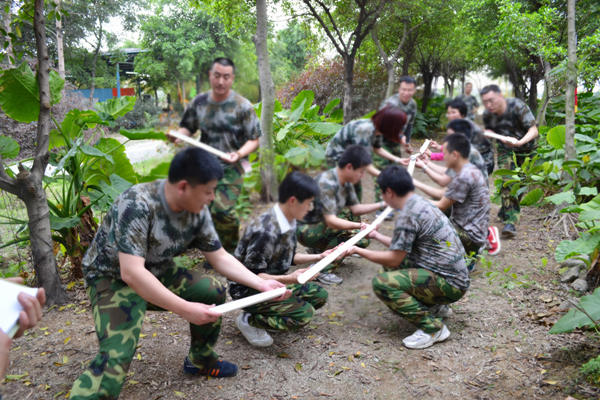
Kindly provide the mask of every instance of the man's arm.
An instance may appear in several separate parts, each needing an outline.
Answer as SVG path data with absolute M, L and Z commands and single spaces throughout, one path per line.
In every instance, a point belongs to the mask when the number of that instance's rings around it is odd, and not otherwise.
M 514 146 L 515 147 L 519 147 L 523 146 L 533 140 L 539 136 L 539 132 L 537 127 L 538 126 L 534 125 L 529 128 L 529 129 L 525 136 L 518 141 Z
M 386 207 L 386 206 L 385 202 L 381 201 L 376 203 L 362 204 L 355 204 L 351 206 L 348 207 L 352 212 L 355 215 L 361 215 L 370 213 Z
M 234 163 L 245 157 L 257 149 L 259 145 L 259 139 L 252 139 L 247 141 L 235 152 L 229 153 L 230 159 L 225 161 L 230 163 Z
M 391 161 L 395 163 L 400 163 L 400 158 L 396 156 L 395 156 L 382 147 L 378 147 L 380 148 L 373 148 L 373 152 L 381 157 Z
M 118 252 L 120 266 L 121 278 L 125 283 L 146 301 L 166 310 L 174 312 L 193 324 L 200 325 L 216 321 L 221 314 L 210 311 L 209 305 L 187 301 L 176 295 L 167 288 L 149 271 L 145 267 L 145 259 L 142 257 Z
M 376 168 L 373 164 L 369 164 L 366 169 L 366 172 L 375 177 L 376 177 L 380 174 L 380 170 Z
M 333 214 L 324 214 L 324 219 L 325 223 L 329 228 L 342 230 L 361 229 L 363 223 L 350 221 L 340 218 Z
M 413 182 L 415 187 L 434 199 L 440 199 L 444 196 L 445 190 L 446 189 L 440 188 L 435 188 L 426 184 L 423 183 L 415 178 L 413 178 Z
M 436 183 L 441 186 L 447 186 L 451 180 L 451 177 L 446 174 L 444 168 L 438 165 L 431 162 L 426 163 L 424 162 L 417 161 L 417 166 L 421 167 L 425 174 L 431 178 Z
M 385 250 L 383 251 L 364 249 L 357 246 L 353 246 L 349 251 L 350 254 L 358 254 L 364 258 L 387 267 L 394 268 L 398 267 L 402 262 L 407 254 L 405 251 L 397 250 Z
M 455 202 L 455 200 L 450 199 L 444 196 L 443 196 L 437 201 L 433 201 L 432 203 L 441 210 L 444 211 L 450 208 Z

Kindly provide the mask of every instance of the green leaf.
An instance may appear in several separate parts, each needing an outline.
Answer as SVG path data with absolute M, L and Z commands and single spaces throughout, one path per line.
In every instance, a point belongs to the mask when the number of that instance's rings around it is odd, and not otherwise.
M 81 152 L 86 155 L 93 157 L 100 157 L 105 159 L 112 164 L 114 163 L 113 159 L 111 156 L 96 148 L 86 144 L 82 144 L 80 148 Z
M 571 308 L 567 313 L 556 322 L 549 332 L 553 334 L 570 332 L 577 328 L 589 326 L 594 326 L 594 322 L 585 314 L 576 308 Z M 591 294 L 582 297 L 579 302 L 578 307 L 584 310 L 592 318 L 597 322 L 600 318 L 600 288 L 596 288 L 596 290 Z
M 134 108 L 136 100 L 134 96 L 122 96 L 122 97 L 110 99 L 103 102 L 96 103 L 95 108 L 100 114 L 101 118 L 109 120 L 113 120 L 125 115 Z
M 131 140 L 135 140 L 154 139 L 166 140 L 166 135 L 162 132 L 155 131 L 151 129 L 133 130 L 129 130 L 121 129 L 120 134 Z
M 76 216 L 68 217 L 60 217 L 55 215 L 51 213 L 49 217 L 50 221 L 50 228 L 55 231 L 59 231 L 63 229 L 68 229 L 72 228 L 76 226 L 80 223 L 80 217 Z
M 50 92 L 50 96 L 51 104 L 54 105 L 59 103 L 62 97 L 62 93 L 64 86 L 65 81 L 59 75 L 56 71 L 50 69 L 49 80 Z
M 558 125 L 549 130 L 547 134 L 547 142 L 551 145 L 556 149 L 560 149 L 564 148 L 565 142 L 565 136 L 566 130 L 564 125 Z
M 296 123 L 298 120 L 302 115 L 304 111 L 304 109 L 303 105 L 304 105 L 306 100 L 304 100 L 297 108 L 293 109 L 289 117 L 289 121 L 292 123 Z
M 544 192 L 541 188 L 536 188 L 528 193 L 524 196 L 520 203 L 523 206 L 529 206 L 538 203 L 543 196 Z
M 5 159 L 9 159 L 17 157 L 20 151 L 20 146 L 15 140 L 11 138 L 6 136 L 0 135 L 0 156 Z
M 557 205 L 565 203 L 571 204 L 575 203 L 575 195 L 574 195 L 572 190 L 568 190 L 570 191 L 562 192 L 558 193 L 554 195 L 546 197 L 543 202 L 549 202 L 553 204 Z
M 280 141 L 284 139 L 287 135 L 289 131 L 292 124 L 290 123 L 291 124 L 287 124 L 277 132 L 276 139 L 278 141 Z
M 579 192 L 579 195 L 584 196 L 594 196 L 598 195 L 598 189 L 595 187 L 582 187 Z
M 293 100 L 291 104 L 290 110 L 293 112 L 300 108 L 302 109 L 301 114 L 306 109 L 310 108 L 314 100 L 315 95 L 313 91 L 309 90 L 302 90 Z
M 516 175 L 518 174 L 514 171 L 510 169 L 498 169 L 492 173 L 495 176 L 509 176 Z
M 166 178 L 168 176 L 168 172 L 170 167 L 171 162 L 163 162 L 158 165 L 151 170 L 148 175 L 140 177 L 140 182 L 149 182 L 158 179 Z
M 342 128 L 342 125 L 336 123 L 328 122 L 313 122 L 307 124 L 311 130 L 321 135 L 328 136 L 334 135 L 336 133 Z
M 592 234 L 584 232 L 579 238 L 573 241 L 569 240 L 561 241 L 557 246 L 555 252 L 555 258 L 557 262 L 561 262 L 575 255 L 587 255 L 593 253 L 596 248 L 600 245 L 600 233 L 594 233 Z
M 322 114 L 326 115 L 330 114 L 331 111 L 340 104 L 341 100 L 338 98 L 331 100 L 325 107 L 323 110 Z
M 114 173 L 120 176 L 131 183 L 137 183 L 138 177 L 125 152 L 124 146 L 117 140 L 113 138 L 102 138 L 93 146 L 96 148 L 112 157 L 114 164 L 108 162 L 108 161 L 100 159 L 93 167 L 89 174 L 99 174 L 106 178 L 102 179 L 93 179 L 90 183 L 98 183 L 99 180 L 107 180 L 110 175 Z
M 8 116 L 17 121 L 27 123 L 35 121 L 38 119 L 40 105 L 38 87 L 35 76 L 33 72 L 25 62 L 16 68 L 5 70 L 0 76 L 0 107 Z

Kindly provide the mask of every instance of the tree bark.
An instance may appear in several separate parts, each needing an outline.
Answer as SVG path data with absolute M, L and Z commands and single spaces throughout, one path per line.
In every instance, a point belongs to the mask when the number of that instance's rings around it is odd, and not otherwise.
M 567 76 L 565 111 L 565 159 L 570 160 L 575 159 L 576 155 L 574 142 L 575 128 L 575 91 L 577 87 L 577 44 L 575 20 L 575 6 L 576 0 L 567 0 L 567 23 L 568 37 L 567 41 L 568 45 Z
M 65 77 L 64 49 L 63 42 L 63 31 L 61 9 L 61 0 L 58 0 L 56 10 L 57 15 L 56 20 L 56 35 L 57 59 L 58 72 L 59 76 L 64 79 Z
M 379 40 L 377 29 L 375 28 L 370 32 L 374 43 L 378 50 L 387 72 L 387 84 L 385 97 L 386 99 L 392 96 L 395 91 L 396 79 L 394 67 L 398 60 L 399 54 L 403 47 L 408 34 L 407 29 L 407 22 L 404 22 L 403 29 L 403 35 L 398 46 L 394 52 L 388 56 Z
M 97 62 L 102 42 L 103 34 L 102 22 L 99 16 L 98 19 L 99 31 L 97 35 L 97 39 L 98 39 L 94 53 L 94 57 L 93 58 L 91 75 L 90 96 L 89 101 L 91 106 L 93 103 L 93 96 L 95 88 L 95 82 Z
M 343 107 L 344 117 L 343 119 L 345 124 L 349 123 L 352 119 L 352 108 L 353 86 L 353 70 L 355 61 L 353 57 L 348 57 L 344 61 L 344 94 Z
M 11 16 L 10 11 L 5 13 L 5 8 L 3 4 L 0 8 L 0 14 L 2 18 L 2 28 L 5 30 L 6 34 L 3 39 L 8 42 L 8 46 L 5 48 L 6 56 L 6 60 L 4 64 L 8 66 L 9 68 L 13 66 L 14 54 L 13 50 L 12 41 L 9 35 L 11 32 Z
M 48 51 L 46 43 L 44 12 L 44 0 L 35 0 L 34 29 L 36 41 L 38 65 L 37 75 L 39 84 L 40 110 L 37 128 L 37 141 L 35 157 L 31 171 L 22 171 L 17 178 L 18 182 L 21 176 L 25 175 L 24 190 L 21 191 L 28 212 L 30 240 L 34 267 L 39 284 L 45 289 L 48 304 L 62 303 L 66 301 L 66 294 L 61 284 L 53 252 L 49 216 L 49 210 L 45 192 L 42 183 L 42 179 L 49 159 L 50 99 L 49 76 L 50 71 Z
M 257 23 L 256 34 L 254 39 L 258 64 L 261 95 L 261 126 L 262 134 L 260 138 L 260 170 L 262 181 L 262 200 L 267 201 L 276 200 L 277 186 L 274 170 L 273 118 L 274 114 L 275 89 L 271 74 L 267 43 L 268 21 L 267 4 L 267 0 L 256 0 L 256 19 Z
M 546 125 L 546 115 L 547 107 L 551 98 L 551 79 L 550 74 L 551 68 L 550 63 L 543 59 L 542 59 L 541 60 L 544 70 L 544 92 L 542 97 L 541 106 L 538 111 L 536 121 L 538 125 Z

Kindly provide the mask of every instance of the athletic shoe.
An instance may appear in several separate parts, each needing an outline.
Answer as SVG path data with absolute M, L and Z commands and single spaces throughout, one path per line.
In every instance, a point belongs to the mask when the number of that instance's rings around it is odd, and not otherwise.
M 236 375 L 238 370 L 236 365 L 227 361 L 221 360 L 216 361 L 211 367 L 201 369 L 195 366 L 189 359 L 189 357 L 186 357 L 183 367 L 183 372 L 189 375 L 204 376 L 208 376 L 217 378 L 232 377 Z
M 333 273 L 321 273 L 317 276 L 316 280 L 321 283 L 328 285 L 337 284 L 341 284 L 343 281 L 343 279 Z
M 403 339 L 403 343 L 407 348 L 414 349 L 423 349 L 427 348 L 431 346 L 437 342 L 441 342 L 445 340 L 450 336 L 450 332 L 444 324 L 440 330 L 432 334 L 428 334 L 419 329 L 411 335 Z
M 251 345 L 258 347 L 268 347 L 273 344 L 273 340 L 271 336 L 263 329 L 258 328 L 251 326 L 248 322 L 249 313 L 244 312 L 239 314 L 236 320 L 236 325 L 242 334 Z
M 453 311 L 450 307 L 449 305 L 443 304 L 437 304 L 431 307 L 430 306 L 429 312 L 437 317 L 442 318 L 447 318 L 453 315 Z
M 390 221 L 393 220 L 395 213 L 395 212 L 393 209 L 385 218 L 384 220 L 386 221 Z M 383 212 L 382 210 L 378 210 L 376 213 L 376 217 L 380 217 L 378 216 Z
M 510 223 L 506 223 L 502 231 L 502 237 L 505 238 L 509 239 L 514 237 L 515 235 L 516 237 L 516 229 L 514 225 Z
M 496 226 L 490 226 L 488 229 L 487 245 L 488 249 L 488 255 L 495 255 L 499 253 L 501 249 L 500 235 Z

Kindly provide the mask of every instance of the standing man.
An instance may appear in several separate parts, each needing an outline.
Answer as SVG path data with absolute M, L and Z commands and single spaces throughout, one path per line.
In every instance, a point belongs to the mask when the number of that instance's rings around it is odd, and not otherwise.
M 387 106 L 397 107 L 406 113 L 406 123 L 401 133 L 405 136 L 405 143 L 403 143 L 408 151 L 408 144 L 410 141 L 417 111 L 417 105 L 413 97 L 416 92 L 416 83 L 415 79 L 409 76 L 404 76 L 400 78 L 400 83 L 398 93 L 388 98 L 381 104 L 380 109 L 382 109 Z M 398 143 L 397 143 L 384 139 L 384 147 L 388 147 L 388 151 L 395 155 L 400 156 L 400 149 Z M 396 148 L 397 152 L 389 151 Z
M 515 98 L 505 98 L 496 84 L 485 86 L 480 92 L 483 104 L 486 109 L 483 118 L 485 129 L 494 133 L 519 139 L 515 144 L 505 141 L 498 141 L 498 168 L 512 169 L 522 164 L 525 158 L 533 154 L 537 146 L 536 139 L 539 135 L 535 118 L 529 108 L 522 100 Z M 505 225 L 502 231 L 502 237 L 511 238 L 516 235 L 515 225 L 518 221 L 520 210 L 520 196 L 512 195 L 511 190 L 512 185 L 503 185 L 501 191 L 502 205 L 498 215 Z M 516 166 L 513 161 L 513 156 L 516 160 Z
M 104 218 L 83 260 L 83 269 L 88 295 L 90 299 L 99 346 L 98 354 L 79 378 L 74 382 L 70 395 L 70 400 L 117 399 L 136 349 L 145 313 L 148 308 L 171 311 L 190 323 L 190 349 L 183 363 L 183 373 L 195 376 L 228 377 L 236 375 L 238 369 L 235 364 L 220 359 L 214 348 L 219 335 L 221 323 L 220 314 L 213 311 L 212 306 L 226 302 L 226 289 L 215 276 L 202 276 L 199 272 L 175 265 L 173 258 L 192 248 L 198 248 L 218 272 L 230 279 L 259 291 L 265 291 L 285 286 L 277 281 L 262 279 L 248 270 L 234 257 L 223 249 L 213 226 L 207 205 L 214 199 L 214 190 L 223 173 L 220 163 L 211 155 L 201 149 L 190 147 L 179 152 L 171 163 L 167 179 L 134 185 L 119 196 Z
M 459 97 L 467 106 L 467 118 L 472 121 L 474 121 L 477 109 L 480 106 L 475 96 L 471 95 L 472 89 L 472 83 L 468 82 L 465 85 L 464 94 Z
M 185 111 L 180 124 L 179 132 L 191 136 L 197 131 L 201 132 L 200 141 L 229 154 L 229 160 L 221 160 L 224 170 L 224 177 L 219 182 L 215 190 L 215 199 L 210 207 L 211 214 L 214 225 L 225 250 L 231 253 L 235 250 L 238 241 L 240 221 L 235 208 L 243 183 L 243 171 L 242 163 L 247 163 L 246 157 L 258 148 L 259 140 L 261 133 L 259 120 L 250 101 L 246 99 L 231 89 L 235 76 L 235 65 L 229 58 L 216 58 L 209 71 L 210 91 L 199 94 Z

